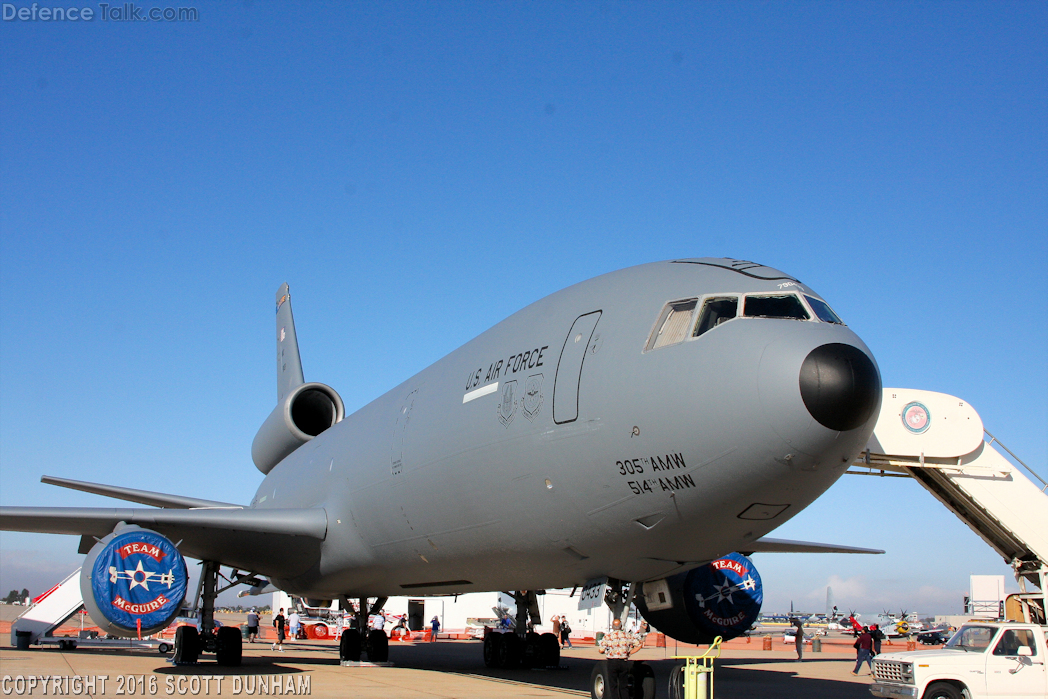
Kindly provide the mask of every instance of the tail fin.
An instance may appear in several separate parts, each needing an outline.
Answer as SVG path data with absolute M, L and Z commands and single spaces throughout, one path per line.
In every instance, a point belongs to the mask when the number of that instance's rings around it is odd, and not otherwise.
M 277 365 L 278 404 L 291 391 L 304 383 L 304 378 L 291 305 L 289 287 L 285 282 L 278 290 L 276 294 Z

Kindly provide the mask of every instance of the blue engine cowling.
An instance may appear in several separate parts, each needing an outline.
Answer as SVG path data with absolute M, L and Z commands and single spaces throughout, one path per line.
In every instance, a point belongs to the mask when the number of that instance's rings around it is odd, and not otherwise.
M 88 553 L 81 571 L 81 591 L 85 608 L 92 619 L 103 632 L 123 637 L 151 634 L 166 628 L 180 612 L 188 587 L 188 573 L 184 559 L 173 543 L 161 534 L 132 525 L 125 525 L 99 541 Z
M 750 559 L 740 554 L 732 553 L 698 568 L 663 579 L 644 583 L 636 603 L 642 615 L 654 628 L 681 642 L 695 644 L 709 644 L 719 635 L 726 640 L 742 635 L 751 627 L 759 615 L 763 599 L 762 583 L 758 572 Z

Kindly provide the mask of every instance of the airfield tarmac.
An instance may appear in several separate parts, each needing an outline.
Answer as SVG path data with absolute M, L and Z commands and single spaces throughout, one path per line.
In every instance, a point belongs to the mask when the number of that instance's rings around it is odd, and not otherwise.
M 424 642 L 390 643 L 390 667 L 340 667 L 334 642 L 300 641 L 285 644 L 284 653 L 273 651 L 269 642 L 244 645 L 244 660 L 240 668 L 224 668 L 206 659 L 196 666 L 175 667 L 156 652 L 82 648 L 71 651 L 35 647 L 27 651 L 0 647 L 0 674 L 11 678 L 32 676 L 87 677 L 108 676 L 103 688 L 97 679 L 92 696 L 177 697 L 181 696 L 238 697 L 271 696 L 292 694 L 316 697 L 409 698 L 553 697 L 588 696 L 590 672 L 600 656 L 591 644 L 563 651 L 560 670 L 497 670 L 484 667 L 480 641 L 439 640 L 436 644 Z M 783 645 L 781 632 L 773 636 L 773 650 L 764 652 L 760 638 L 734 640 L 726 644 L 715 666 L 715 696 L 719 699 L 834 697 L 844 699 L 869 697 L 869 675 L 851 676 L 855 656 L 848 638 L 826 638 L 822 654 L 806 649 L 804 662 L 797 663 L 792 648 Z M 633 657 L 648 662 L 655 671 L 658 698 L 668 697 L 668 677 L 677 662 L 671 656 L 705 650 L 680 646 L 675 648 L 671 639 L 667 648 L 646 647 Z M 53 679 L 45 692 L 38 686 L 31 696 L 56 696 Z M 3 696 L 27 696 L 18 692 L 8 679 L 3 689 Z M 75 686 L 60 686 L 58 694 L 74 694 Z M 218 617 L 228 623 L 238 623 L 239 619 Z M 264 678 L 267 690 L 259 692 Z

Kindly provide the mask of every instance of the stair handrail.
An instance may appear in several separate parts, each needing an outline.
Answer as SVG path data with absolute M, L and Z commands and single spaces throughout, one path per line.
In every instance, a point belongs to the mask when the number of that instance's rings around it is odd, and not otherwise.
M 984 428 L 984 433 L 992 438 L 987 444 L 991 446 L 995 442 L 1020 464 L 1043 485 L 1041 492 L 1048 490 L 1048 482 L 1015 454 L 997 438 L 994 435 Z

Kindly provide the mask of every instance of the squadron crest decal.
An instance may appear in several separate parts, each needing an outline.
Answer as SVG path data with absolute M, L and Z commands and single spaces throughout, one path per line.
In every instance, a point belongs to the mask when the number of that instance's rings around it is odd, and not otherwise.
M 509 381 L 504 383 L 501 400 L 498 406 L 498 416 L 500 421 L 507 426 L 512 422 L 517 408 L 516 389 L 517 381 Z
M 902 411 L 902 419 L 905 426 L 912 434 L 921 434 L 925 432 L 930 428 L 931 422 L 930 413 L 927 407 L 919 402 L 915 401 L 907 404 Z
M 528 377 L 525 382 L 524 391 L 524 396 L 522 402 L 522 410 L 524 415 L 529 421 L 533 421 L 540 409 L 543 401 L 542 390 L 543 374 L 536 374 Z

